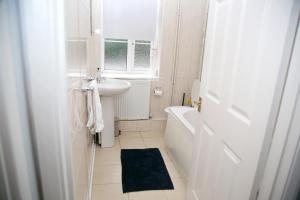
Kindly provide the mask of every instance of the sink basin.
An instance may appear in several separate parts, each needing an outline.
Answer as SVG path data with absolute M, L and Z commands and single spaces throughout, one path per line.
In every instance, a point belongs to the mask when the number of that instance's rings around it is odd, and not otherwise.
M 104 148 L 108 148 L 113 147 L 115 142 L 114 123 L 115 116 L 114 115 L 114 96 L 119 95 L 127 91 L 131 86 L 130 82 L 126 81 L 127 80 L 111 79 L 104 79 L 98 84 L 98 88 L 100 96 L 101 96 L 100 100 L 102 105 L 102 111 L 104 124 L 104 128 L 102 132 L 100 133 L 101 135 L 101 147 Z
M 115 118 L 114 113 L 114 96 L 119 95 L 125 92 L 131 87 L 131 83 L 125 80 L 113 79 L 103 79 L 97 84 L 100 97 L 101 105 L 102 103 L 102 112 L 104 124 L 104 129 L 98 134 L 101 134 L 101 142 L 101 148 L 109 148 L 114 146 L 115 141 L 114 122 Z M 88 83 L 83 89 L 89 89 Z
M 128 90 L 131 86 L 130 82 L 126 81 L 127 80 L 111 79 L 104 79 L 98 84 L 99 94 L 103 96 L 109 97 L 121 94 Z

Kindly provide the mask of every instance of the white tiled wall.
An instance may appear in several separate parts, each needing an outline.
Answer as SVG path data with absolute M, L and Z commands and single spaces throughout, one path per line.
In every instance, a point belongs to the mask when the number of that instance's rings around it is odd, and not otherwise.
M 187 0 L 181 1 L 181 13 L 180 28 L 178 31 L 178 42 L 177 46 L 178 50 L 176 57 L 175 46 L 176 39 L 177 19 L 178 9 L 177 11 L 178 0 L 165 0 L 165 4 L 163 14 L 162 32 L 160 74 L 160 80 L 152 82 L 152 91 L 157 86 L 162 87 L 164 93 L 162 97 L 151 95 L 151 112 L 153 116 L 153 119 L 161 119 L 166 118 L 166 114 L 164 112 L 164 108 L 171 105 L 181 105 L 183 92 L 186 92 L 186 100 L 190 95 L 193 80 L 199 78 L 202 51 L 203 43 L 203 31 L 205 24 L 206 0 Z M 172 81 L 172 71 L 173 73 L 175 62 L 176 64 L 176 69 L 174 87 Z
M 86 99 L 85 94 L 73 89 L 81 87 L 81 76 L 89 70 L 89 65 L 91 62 L 91 56 L 93 56 L 89 50 L 92 41 L 90 33 L 90 7 L 89 0 L 65 0 L 65 11 L 66 37 L 65 36 L 66 44 L 66 58 L 67 72 L 76 73 L 79 77 L 68 77 L 68 90 L 69 122 L 69 130 L 71 131 L 72 159 L 72 163 L 74 183 L 75 199 L 78 200 L 86 199 L 88 192 L 91 162 L 93 138 L 89 133 L 86 127 L 87 118 Z
M 69 129 L 71 132 L 72 155 L 72 162 L 74 182 L 75 195 L 76 199 L 80 200 L 85 199 L 88 191 L 89 175 L 89 169 L 91 165 L 92 146 L 93 138 L 89 133 L 86 127 L 87 117 L 86 102 L 86 98 L 85 94 L 73 89 L 80 86 L 80 80 L 77 78 L 69 78 L 69 88 L 68 90 L 69 108 L 70 115 L 69 113 L 70 122 Z
M 178 0 L 166 0 L 165 3 L 162 28 L 162 34 L 160 72 L 160 79 L 157 81 L 152 81 L 152 92 L 155 87 L 162 87 L 164 93 L 163 96 L 159 97 L 151 95 L 151 112 L 153 116 L 153 119 L 162 119 L 167 117 L 163 109 L 171 105 L 181 105 L 183 93 L 186 93 L 186 101 L 190 94 L 193 80 L 199 78 L 203 40 L 203 31 L 205 22 L 206 0 L 198 1 L 200 0 L 187 0 L 181 1 L 181 9 L 180 28 L 178 31 L 178 42 L 177 46 L 178 50 L 176 57 L 175 46 L 177 22 L 177 8 Z M 176 66 L 175 81 L 173 86 L 172 79 L 172 74 L 176 62 Z
M 191 89 L 193 80 L 199 78 L 200 76 L 199 74 L 201 70 L 200 64 L 202 63 L 201 57 L 203 45 L 203 33 L 205 26 L 205 14 L 207 6 L 206 4 L 206 0 L 198 1 L 200 0 L 183 0 L 181 4 L 182 10 L 180 27 L 179 34 L 178 48 L 177 61 L 177 71 L 175 79 L 174 91 L 173 98 L 173 105 L 180 105 L 182 100 L 182 94 L 186 91 L 186 97 L 190 96 Z

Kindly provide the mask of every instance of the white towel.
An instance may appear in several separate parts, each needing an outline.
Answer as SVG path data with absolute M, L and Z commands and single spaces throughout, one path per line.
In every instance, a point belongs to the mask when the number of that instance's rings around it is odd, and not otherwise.
M 104 126 L 103 118 L 102 113 L 102 108 L 99 94 L 98 89 L 97 82 L 94 80 L 88 84 L 88 87 L 92 89 L 92 91 L 88 91 L 87 98 L 88 118 L 87 126 L 92 134 L 99 133 L 103 130 Z
M 87 127 L 91 129 L 93 127 L 94 121 L 94 115 L 93 110 L 94 110 L 93 106 L 92 97 L 92 93 L 93 92 L 89 91 L 87 93 L 87 102 L 88 118 Z

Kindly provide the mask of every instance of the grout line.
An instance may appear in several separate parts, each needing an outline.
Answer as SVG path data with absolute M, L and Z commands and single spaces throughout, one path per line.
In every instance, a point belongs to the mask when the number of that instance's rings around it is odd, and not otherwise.
M 142 131 L 139 132 L 141 133 L 139 133 L 142 139 L 143 145 L 146 147 L 144 148 L 148 148 L 144 140 L 144 138 L 142 134 Z
M 93 183 L 93 186 L 102 185 L 114 185 L 121 184 L 122 186 L 122 182 L 117 182 L 119 183 L 113 182 L 109 182 L 107 183 Z

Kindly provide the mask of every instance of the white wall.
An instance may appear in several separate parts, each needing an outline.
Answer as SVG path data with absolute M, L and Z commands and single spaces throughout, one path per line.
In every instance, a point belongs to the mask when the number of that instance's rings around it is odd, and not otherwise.
M 65 33 L 66 53 L 68 80 L 68 89 L 69 123 L 70 137 L 72 148 L 72 160 L 75 194 L 75 199 L 81 200 L 86 198 L 88 194 L 90 173 L 90 169 L 92 162 L 93 148 L 92 150 L 93 139 L 86 127 L 87 119 L 86 98 L 85 93 L 73 89 L 81 87 L 82 78 L 89 69 L 91 62 L 91 57 L 95 51 L 89 47 L 93 38 L 91 37 L 90 14 L 90 0 L 65 0 Z M 73 78 L 69 75 L 73 73 Z
M 199 77 L 199 73 L 201 68 L 201 63 L 203 43 L 203 31 L 205 27 L 206 0 L 181 0 L 180 5 L 181 12 L 179 20 L 179 27 L 177 27 L 178 14 L 178 6 L 179 0 L 165 0 L 165 3 L 163 13 L 163 20 L 161 32 L 162 36 L 161 49 L 160 76 L 159 81 L 152 81 L 152 88 L 159 86 L 163 88 L 164 93 L 164 97 L 157 97 L 151 94 L 151 110 L 154 119 L 164 119 L 166 116 L 163 110 L 166 107 L 172 105 L 181 105 L 182 97 L 183 93 L 186 92 L 186 100 L 190 95 L 193 80 Z M 177 53 L 176 50 L 176 32 L 178 28 L 178 36 Z M 173 73 L 175 69 L 174 84 L 173 86 Z
M 159 46 L 160 60 L 160 73 L 159 80 L 154 80 L 151 82 L 150 111 L 153 119 L 148 122 L 143 121 L 135 122 L 122 122 L 120 126 L 121 130 L 141 130 L 148 129 L 155 126 L 155 130 L 160 130 L 164 128 L 164 120 L 166 120 L 165 108 L 171 105 L 181 105 L 182 97 L 183 93 L 186 92 L 186 100 L 190 95 L 193 80 L 199 77 L 199 73 L 201 69 L 200 65 L 202 62 L 203 36 L 205 25 L 207 6 L 207 0 L 180 0 L 161 0 L 162 10 L 162 20 L 160 30 L 160 42 Z M 89 52 L 90 50 L 90 73 L 95 74 L 97 66 L 100 66 L 100 59 L 101 51 L 99 47 L 99 35 L 94 35 L 90 41 Z M 159 97 L 153 95 L 153 90 L 156 87 L 161 87 L 163 90 L 163 95 Z M 178 3 L 181 4 L 180 8 L 181 12 L 179 17 Z M 95 5 L 99 5 L 99 0 L 95 0 Z M 177 41 L 177 29 L 178 31 L 178 44 Z M 176 53 L 176 46 L 178 50 Z M 175 68 L 176 68 L 176 72 L 174 73 Z M 178 24 L 178 19 L 180 20 Z
M 80 87 L 81 83 L 80 78 L 69 78 L 68 83 L 68 95 L 69 117 L 70 118 L 69 123 L 70 137 L 72 149 L 72 161 L 74 182 L 75 194 L 75 199 L 81 200 L 86 198 L 88 194 L 90 173 L 90 168 L 92 163 L 92 159 L 93 151 L 92 153 L 93 138 L 89 132 L 86 127 L 87 120 L 86 97 L 84 93 L 72 89 Z

